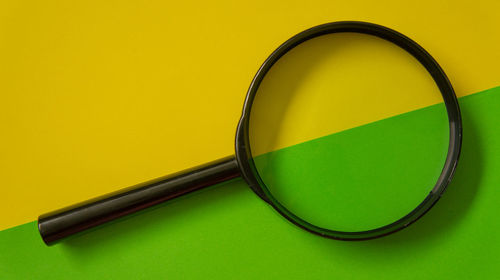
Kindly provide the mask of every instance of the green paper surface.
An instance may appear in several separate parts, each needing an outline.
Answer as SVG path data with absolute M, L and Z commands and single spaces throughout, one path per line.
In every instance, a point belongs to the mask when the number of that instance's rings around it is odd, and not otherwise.
M 35 221 L 0 232 L 0 279 L 152 279 L 157 278 L 180 279 L 271 279 L 279 278 L 304 279 L 336 278 L 341 279 L 496 279 L 500 273 L 500 218 L 500 188 L 500 133 L 499 129 L 500 87 L 460 98 L 464 128 L 463 149 L 456 175 L 442 198 L 431 211 L 409 228 L 389 236 L 374 240 L 355 242 L 330 240 L 313 235 L 290 224 L 253 193 L 242 180 L 234 180 L 175 200 L 133 216 L 69 239 L 52 247 L 46 247 L 39 237 Z M 420 114 L 424 109 L 406 114 Z
M 375 229 L 392 223 L 408 214 L 424 200 L 437 182 L 445 161 L 449 143 L 449 124 L 444 103 L 432 106 L 323 137 L 257 156 L 254 161 L 261 178 L 274 197 L 291 212 L 308 222 L 327 229 L 342 231 L 363 231 Z

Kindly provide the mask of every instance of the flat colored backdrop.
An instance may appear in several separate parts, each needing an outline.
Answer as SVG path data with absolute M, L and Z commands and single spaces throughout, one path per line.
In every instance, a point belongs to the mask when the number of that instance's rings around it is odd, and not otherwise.
M 249 278 L 436 279 L 496 279 L 500 273 L 499 204 L 500 135 L 498 131 L 500 100 L 500 51 L 500 4 L 494 1 L 422 1 L 415 3 L 392 1 L 257 1 L 248 2 L 212 1 L 187 2 L 141 1 L 71 1 L 0 1 L 0 179 L 0 279 L 133 278 L 189 278 Z M 362 20 L 386 25 L 407 35 L 422 45 L 437 59 L 448 75 L 460 99 L 464 121 L 464 148 L 456 177 L 443 198 L 429 214 L 408 229 L 385 238 L 362 242 L 342 242 L 323 239 L 292 226 L 252 193 L 241 180 L 235 180 L 171 202 L 51 247 L 45 247 L 38 235 L 34 221 L 39 214 L 233 153 L 234 133 L 248 85 L 261 63 L 281 43 L 293 35 L 314 25 L 337 20 Z M 393 113 L 401 114 L 416 109 L 409 107 Z

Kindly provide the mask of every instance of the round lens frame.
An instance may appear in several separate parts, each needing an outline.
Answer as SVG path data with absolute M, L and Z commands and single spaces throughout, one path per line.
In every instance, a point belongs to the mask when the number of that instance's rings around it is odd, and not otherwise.
M 236 141 L 236 158 L 240 167 L 242 176 L 256 194 L 268 203 L 284 217 L 296 225 L 310 232 L 324 237 L 341 240 L 362 240 L 371 239 L 387 235 L 405 228 L 420 218 L 438 201 L 453 177 L 461 150 L 462 134 L 462 127 L 461 116 L 458 102 L 452 86 L 443 70 L 430 54 L 415 42 L 404 35 L 387 27 L 365 22 L 347 21 L 329 23 L 317 26 L 304 31 L 294 36 L 281 45 L 270 55 L 259 69 L 250 86 L 244 104 L 243 112 L 237 128 Z M 427 70 L 437 85 L 442 95 L 448 115 L 450 134 L 448 150 L 446 160 L 440 175 L 435 185 L 427 197 L 413 210 L 405 216 L 390 224 L 371 230 L 354 232 L 336 231 L 316 226 L 295 215 L 280 203 L 271 193 L 261 178 L 255 165 L 250 147 L 249 134 L 249 122 L 251 108 L 259 87 L 264 77 L 274 64 L 284 55 L 299 44 L 319 36 L 343 32 L 351 32 L 372 35 L 393 43 L 405 50 L 419 61 Z

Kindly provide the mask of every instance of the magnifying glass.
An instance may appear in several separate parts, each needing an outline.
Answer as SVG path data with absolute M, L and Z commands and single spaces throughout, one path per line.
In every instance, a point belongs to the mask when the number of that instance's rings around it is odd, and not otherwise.
M 329 238 L 343 240 L 361 240 L 379 237 L 401 230 L 414 222 L 427 212 L 440 198 L 453 176 L 461 150 L 462 128 L 460 110 L 453 88 L 440 66 L 423 48 L 407 37 L 391 29 L 371 23 L 346 21 L 323 24 L 304 31 L 292 37 L 275 50 L 260 67 L 249 88 L 236 134 L 235 155 L 175 174 L 40 216 L 38 220 L 38 227 L 43 240 L 49 245 L 71 235 L 194 191 L 241 176 L 256 194 L 290 222 L 312 233 Z

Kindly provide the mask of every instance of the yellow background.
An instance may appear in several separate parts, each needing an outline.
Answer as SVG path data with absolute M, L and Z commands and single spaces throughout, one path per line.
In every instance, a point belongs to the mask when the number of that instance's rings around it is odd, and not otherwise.
M 438 61 L 447 73 L 459 96 L 469 94 L 498 85 L 498 76 L 500 32 L 499 28 L 500 2 L 462 1 L 263 1 L 105 1 L 2 1 L 0 5 L 0 127 L 2 132 L 0 146 L 1 204 L 0 230 L 37 219 L 38 214 L 227 155 L 232 154 L 235 129 L 249 83 L 261 63 L 280 44 L 293 35 L 314 25 L 337 20 L 363 20 L 385 25 L 405 34 L 426 48 Z
M 374 36 L 356 33 L 338 33 L 319 37 L 302 43 L 282 57 L 265 76 L 256 94 L 251 111 L 249 131 L 251 152 L 254 156 L 355 127 L 438 103 L 443 102 L 440 91 L 431 76 L 417 60 L 397 45 Z

